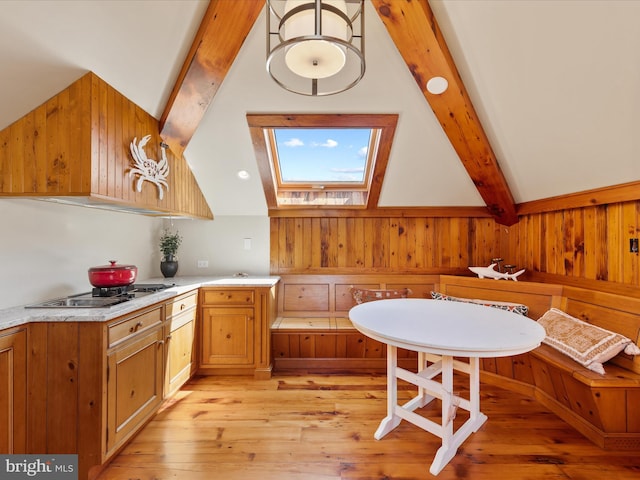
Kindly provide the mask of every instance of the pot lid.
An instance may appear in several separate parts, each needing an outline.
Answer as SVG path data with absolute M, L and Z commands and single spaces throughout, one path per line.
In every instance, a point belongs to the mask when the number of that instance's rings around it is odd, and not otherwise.
M 109 260 L 110 265 L 104 265 L 92 267 L 88 271 L 97 271 L 126 270 L 137 270 L 137 267 L 134 265 L 118 265 L 116 260 Z

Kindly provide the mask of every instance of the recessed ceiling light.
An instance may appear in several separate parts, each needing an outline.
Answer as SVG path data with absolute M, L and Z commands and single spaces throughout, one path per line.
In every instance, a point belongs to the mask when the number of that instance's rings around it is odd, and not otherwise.
M 244 170 L 239 170 L 237 173 L 238 178 L 239 178 L 242 180 L 246 180 L 250 178 L 250 175 L 248 171 Z
M 443 77 L 437 76 L 433 77 L 427 82 L 426 87 L 429 92 L 433 94 L 441 94 L 447 90 L 448 86 L 448 81 Z

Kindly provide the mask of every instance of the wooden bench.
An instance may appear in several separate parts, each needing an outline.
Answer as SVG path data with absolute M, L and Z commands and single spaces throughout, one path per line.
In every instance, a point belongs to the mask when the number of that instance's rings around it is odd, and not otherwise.
M 640 342 L 640 298 L 577 287 L 543 283 L 502 281 L 469 277 L 441 275 L 301 275 L 282 275 L 278 297 L 278 315 L 272 326 L 272 349 L 275 371 L 326 373 L 370 372 L 381 373 L 386 370 L 386 350 L 383 345 L 363 335 L 354 328 L 348 318 L 348 311 L 355 303 L 349 291 L 352 285 L 363 288 L 411 288 L 414 297 L 431 298 L 430 291 L 437 291 L 451 296 L 521 303 L 529 306 L 529 318 L 537 319 L 553 306 L 581 319 L 619 333 Z M 621 354 L 605 364 L 605 376 L 592 372 L 547 345 L 542 345 L 533 351 L 522 355 L 482 360 L 482 381 L 532 396 L 600 447 L 619 450 L 640 449 L 640 373 L 640 357 L 629 357 Z M 404 368 L 416 369 L 416 353 L 404 351 L 399 353 L 399 362 Z
M 350 292 L 351 286 L 370 289 L 387 289 L 410 288 L 414 297 L 430 298 L 430 293 L 439 279 L 439 275 L 294 275 L 282 275 L 278 296 L 278 315 L 272 326 L 272 348 L 274 371 L 282 372 L 333 373 L 382 373 L 386 371 L 386 349 L 384 345 L 363 335 L 354 328 L 348 318 L 348 311 L 356 304 Z M 416 368 L 416 353 L 402 350 L 399 354 L 399 364 L 406 368 Z
M 483 360 L 482 380 L 531 395 L 600 447 L 619 450 L 640 449 L 640 357 L 631 357 L 621 354 L 605 364 L 605 375 L 589 370 L 553 348 L 544 344 L 531 352 L 518 356 Z M 551 307 L 556 307 L 579 319 L 622 334 L 638 342 L 640 338 L 640 299 L 576 287 L 527 282 L 512 282 L 449 276 L 442 276 L 438 289 L 443 293 L 454 296 L 523 303 L 529 306 L 529 317 L 536 319 Z

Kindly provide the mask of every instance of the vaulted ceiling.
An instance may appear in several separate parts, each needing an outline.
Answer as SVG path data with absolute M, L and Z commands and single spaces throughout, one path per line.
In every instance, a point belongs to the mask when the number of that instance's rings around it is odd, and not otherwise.
M 0 128 L 6 126 L 72 82 L 89 69 L 162 121 L 163 133 L 173 149 L 182 149 L 215 215 L 265 215 L 266 205 L 246 120 L 246 113 L 398 113 L 400 117 L 380 199 L 381 207 L 486 208 L 501 223 L 514 223 L 519 205 L 548 198 L 640 180 L 640 60 L 637 47 L 640 43 L 640 1 L 559 0 L 554 2 L 471 0 L 366 0 L 366 49 L 367 71 L 362 81 L 350 91 L 330 97 L 308 98 L 286 92 L 273 83 L 265 71 L 265 26 L 263 1 L 212 1 L 115 2 L 103 1 L 3 2 L 0 6 L 0 62 L 4 67 L 0 82 Z M 439 97 L 426 92 L 425 83 L 434 73 L 447 77 L 451 87 Z M 238 169 L 248 169 L 252 178 L 243 182 L 235 177 Z

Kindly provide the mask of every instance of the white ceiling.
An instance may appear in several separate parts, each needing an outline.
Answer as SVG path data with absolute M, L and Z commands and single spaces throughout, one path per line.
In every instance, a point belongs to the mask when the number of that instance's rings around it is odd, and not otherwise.
M 431 5 L 517 203 L 640 179 L 640 0 L 545 0 L 430 0 Z M 265 71 L 265 19 L 261 14 L 188 147 L 185 154 L 215 215 L 266 215 L 266 207 L 245 117 L 246 113 L 400 113 L 400 119 L 381 196 L 381 206 L 478 206 L 482 201 L 378 17 L 367 1 L 366 48 L 367 71 L 363 80 L 350 91 L 330 97 L 310 98 L 286 92 L 272 82 Z M 0 2 L 0 128 L 4 128 L 90 70 L 159 119 L 207 4 L 191 0 L 135 1 L 6 1 Z M 250 181 L 242 182 L 234 174 L 244 168 L 252 174 Z

